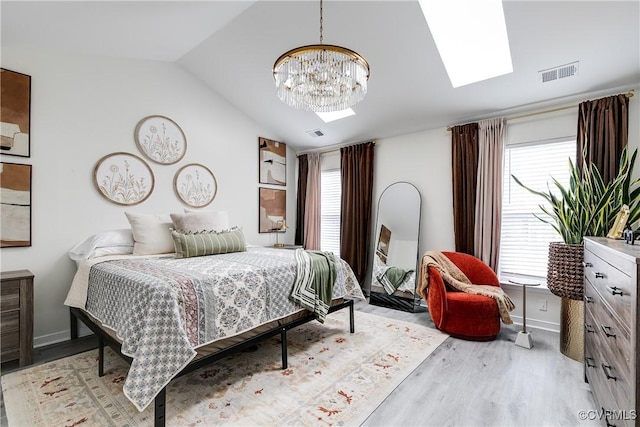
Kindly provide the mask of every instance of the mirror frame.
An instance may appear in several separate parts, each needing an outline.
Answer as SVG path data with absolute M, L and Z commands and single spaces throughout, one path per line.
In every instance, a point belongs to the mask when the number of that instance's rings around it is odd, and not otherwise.
M 370 276 L 369 295 L 369 304 L 378 305 L 413 312 L 419 307 L 421 298 L 416 292 L 417 286 L 420 255 L 420 238 L 422 214 L 422 195 L 416 186 L 410 182 L 406 181 L 397 181 L 390 184 L 383 190 L 378 199 L 376 213 L 375 229 L 377 233 L 376 238 L 372 247 L 372 267 Z M 373 284 L 373 264 L 378 248 L 381 229 L 379 230 L 382 224 L 379 224 L 380 218 L 380 202 L 387 191 L 397 184 L 403 184 L 410 185 L 416 191 L 418 198 L 418 211 L 417 238 L 415 269 L 416 273 L 415 277 L 413 298 L 411 299 L 395 295 L 382 294 L 372 290 Z M 376 295 L 375 302 L 372 295 Z

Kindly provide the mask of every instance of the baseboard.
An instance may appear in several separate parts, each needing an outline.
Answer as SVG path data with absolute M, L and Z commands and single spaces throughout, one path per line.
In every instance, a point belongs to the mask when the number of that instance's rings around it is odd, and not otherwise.
M 34 338 L 34 348 L 46 346 L 70 340 L 70 330 L 64 330 L 56 333 L 39 336 Z M 93 334 L 91 330 L 83 324 L 79 324 L 78 335 L 80 337 L 87 336 Z
M 526 324 L 527 328 L 544 330 L 559 333 L 560 331 L 560 327 L 559 323 L 557 323 L 527 318 Z M 510 315 L 515 325 L 522 326 L 522 317 L 520 316 Z

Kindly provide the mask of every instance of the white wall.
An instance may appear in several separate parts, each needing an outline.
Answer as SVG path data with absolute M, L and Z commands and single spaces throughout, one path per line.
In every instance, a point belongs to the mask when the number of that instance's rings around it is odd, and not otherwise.
M 422 195 L 422 213 L 419 249 L 419 255 L 428 250 L 453 251 L 455 247 L 453 227 L 452 177 L 451 168 L 451 136 L 443 124 L 442 128 L 378 140 L 376 146 L 374 188 L 374 224 L 371 254 L 376 243 L 375 213 L 377 209 L 377 200 L 388 185 L 398 181 L 406 181 L 415 185 Z M 557 112 L 531 116 L 526 118 L 509 120 L 507 126 L 507 143 L 535 141 L 567 136 L 575 136 L 577 127 L 577 107 Z M 530 289 L 527 293 L 527 325 L 558 331 L 560 299 L 545 289 Z M 630 99 L 629 114 L 629 149 L 635 149 L 640 146 L 640 96 L 636 95 Z M 512 314 L 516 323 L 521 321 L 522 290 L 516 286 L 505 285 L 505 290 L 518 306 Z M 608 94 L 598 94 L 598 96 L 583 96 L 582 100 L 599 98 Z M 547 311 L 540 311 L 539 307 L 543 301 L 547 301 Z M 637 164 L 635 174 L 640 176 L 640 165 Z M 558 105 L 568 105 L 561 100 L 558 100 Z M 609 94 L 616 94 L 621 92 L 613 91 Z
M 202 163 L 215 173 L 218 185 L 217 197 L 205 210 L 228 210 L 232 225 L 242 225 L 249 243 L 264 245 L 275 243 L 274 234 L 258 234 L 258 136 L 278 140 L 174 63 L 102 58 L 16 50 L 3 46 L 1 67 L 31 75 L 31 158 L 1 156 L 1 162 L 33 164 L 32 191 L 32 246 L 28 248 L 3 248 L 0 253 L 2 271 L 28 269 L 35 274 L 35 345 L 68 339 L 68 311 L 63 303 L 76 267 L 67 255 L 68 250 L 77 242 L 99 231 L 129 227 L 124 212 L 160 213 L 181 212 L 185 207 L 173 193 L 173 177 L 178 169 L 188 163 Z M 155 188 L 150 198 L 138 206 L 124 207 L 107 202 L 93 186 L 93 169 L 97 161 L 106 154 L 122 151 L 142 156 L 136 147 L 133 135 L 136 124 L 143 117 L 154 114 L 165 115 L 179 124 L 187 137 L 187 153 L 176 165 L 164 166 L 149 162 L 155 176 Z M 290 224 L 295 224 L 295 159 L 293 151 L 288 149 L 288 186 L 287 217 Z M 294 231 L 291 227 L 283 240 L 292 244 Z
M 395 182 L 406 181 L 416 186 L 422 197 L 419 251 L 420 255 L 428 250 L 454 250 L 452 183 L 450 133 L 443 128 L 378 140 L 375 149 L 374 182 L 374 224 L 380 196 L 387 187 Z

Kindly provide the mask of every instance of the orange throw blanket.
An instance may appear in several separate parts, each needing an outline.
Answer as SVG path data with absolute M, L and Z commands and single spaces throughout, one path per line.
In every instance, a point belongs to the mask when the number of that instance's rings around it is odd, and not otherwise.
M 495 299 L 498 305 L 501 320 L 506 324 L 512 324 L 513 322 L 509 314 L 515 307 L 512 301 L 506 293 L 500 287 L 488 285 L 483 285 L 473 284 L 459 268 L 441 252 L 437 251 L 427 251 L 422 258 L 420 269 L 420 275 L 418 287 L 418 292 L 426 301 L 429 282 L 428 267 L 431 266 L 437 269 L 445 282 L 454 289 L 467 293 L 486 296 Z

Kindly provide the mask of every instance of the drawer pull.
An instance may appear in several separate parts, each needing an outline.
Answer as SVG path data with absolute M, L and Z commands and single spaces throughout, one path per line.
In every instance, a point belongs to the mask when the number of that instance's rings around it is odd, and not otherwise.
M 584 327 L 586 332 L 589 333 L 595 333 L 595 330 L 592 325 L 588 324 L 585 323 Z
M 611 327 L 609 326 L 601 326 L 601 328 L 607 337 L 616 338 L 616 334 L 611 332 Z
M 615 286 L 607 286 L 607 288 L 611 293 L 613 296 L 618 295 L 623 296 L 623 291 L 619 288 Z
M 582 263 L 584 268 L 589 268 L 593 267 L 593 264 L 592 263 L 583 261 Z
M 610 412 L 603 407 L 601 407 L 601 414 L 605 414 L 605 419 L 606 427 L 616 427 L 616 425 L 611 423 L 610 424 L 607 414 Z
M 607 378 L 608 379 L 612 379 L 615 381 L 617 381 L 617 377 L 612 374 L 612 372 L 614 368 L 610 365 L 601 364 L 602 368 Z
M 594 303 L 594 298 L 586 295 L 584 295 L 584 299 L 585 303 Z
M 593 274 L 596 280 L 597 279 L 603 279 L 605 278 L 605 274 L 600 272 L 593 272 Z
M 591 357 L 585 357 L 585 363 L 587 368 L 594 368 L 596 367 L 595 360 Z

